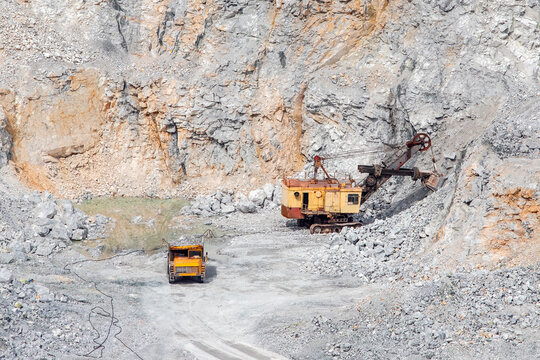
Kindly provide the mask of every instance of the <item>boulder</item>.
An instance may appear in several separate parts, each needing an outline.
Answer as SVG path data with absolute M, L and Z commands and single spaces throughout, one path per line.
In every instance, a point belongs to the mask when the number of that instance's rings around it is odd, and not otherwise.
M 47 236 L 50 232 L 51 231 L 51 227 L 49 226 L 42 226 L 36 225 L 36 234 L 42 237 L 43 237 Z
M 15 259 L 12 253 L 0 253 L 0 264 L 9 264 L 13 262 L 14 262 Z
M 241 212 L 244 213 L 252 213 L 256 212 L 257 208 L 257 207 L 254 203 L 244 196 L 239 199 L 235 205 L 236 209 Z
M 38 204 L 35 209 L 35 213 L 38 218 L 45 218 L 52 219 L 57 213 L 56 204 L 52 201 L 45 201 Z
M 394 248 L 398 248 L 403 244 L 404 240 L 405 239 L 401 237 L 396 239 L 392 242 L 391 247 Z
M 211 211 L 215 213 L 219 213 L 221 210 L 221 205 L 218 199 L 216 198 L 212 198 L 210 202 L 210 207 Z
M 11 254 L 15 262 L 19 263 L 22 262 L 28 261 L 29 258 L 28 257 L 25 252 L 19 251 L 15 251 L 11 253 Z
M 269 183 L 267 183 L 262 188 L 266 195 L 266 199 L 270 201 L 272 201 L 274 193 L 275 187 L 273 184 Z
M 44 237 L 48 235 L 55 224 L 56 222 L 53 220 L 46 217 L 42 218 L 37 218 L 37 219 L 34 225 L 34 229 L 36 234 L 42 237 Z
M 280 206 L 274 203 L 275 202 L 265 201 L 265 208 L 271 209 L 275 209 L 279 207 Z
M 233 200 L 232 196 L 228 194 L 224 194 L 221 200 L 220 200 L 222 205 L 225 204 L 230 205 L 233 201 Z
M 456 160 L 456 153 L 454 152 L 445 152 L 443 155 L 444 158 L 447 159 L 452 160 L 452 161 Z
M 387 257 L 391 256 L 394 252 L 394 248 L 393 248 L 390 246 L 386 246 L 384 249 L 384 253 L 386 257 Z
M 13 253 L 16 252 L 21 252 L 26 254 L 30 252 L 32 248 L 31 244 L 29 242 L 25 241 L 22 239 L 18 240 L 14 240 L 10 243 L 8 245 L 8 250 Z
M 225 194 L 220 190 L 217 191 L 213 194 L 210 196 L 220 202 L 222 202 L 222 200 Z
M 264 203 L 266 198 L 266 194 L 264 190 L 262 189 L 258 189 L 251 191 L 249 194 L 249 200 L 257 206 L 262 207 L 264 206 Z
M 201 217 L 209 217 L 213 215 L 213 213 L 209 211 L 205 210 L 202 210 L 200 214 Z
M 65 242 L 69 242 L 70 238 L 69 233 L 67 228 L 64 224 L 60 223 L 56 223 L 51 230 L 51 232 L 47 235 L 50 237 L 54 239 L 60 240 Z
M 88 230 L 85 228 L 78 228 L 73 231 L 71 235 L 71 240 L 78 241 L 80 241 L 86 239 L 88 234 Z
M 235 208 L 233 205 L 222 205 L 221 207 L 221 211 L 223 214 L 227 214 L 235 212 L 236 209 Z
M 35 254 L 41 256 L 47 256 L 51 254 L 56 246 L 56 244 L 52 243 L 41 243 L 43 244 L 39 244 L 36 249 Z
M 273 201 L 276 205 L 281 205 L 281 202 L 282 190 L 281 186 L 276 186 L 274 189 L 272 202 Z
M 35 291 L 36 291 L 36 295 L 39 302 L 50 302 L 54 300 L 54 294 L 46 287 L 42 285 L 38 284 L 37 284 L 33 286 Z
M 96 214 L 94 218 L 95 218 L 95 225 L 99 226 L 101 227 L 107 225 L 110 221 L 112 219 L 104 215 L 98 214 Z
M 13 278 L 13 274 L 12 273 L 9 269 L 5 268 L 0 268 L 0 283 L 8 283 L 12 282 Z
M 74 214 L 75 210 L 75 209 L 72 202 L 70 200 L 64 199 L 58 201 L 59 208 L 60 208 L 64 216 L 66 217 L 71 215 Z
M 380 246 L 376 246 L 376 248 L 375 246 L 373 250 L 375 255 L 376 254 L 384 253 L 384 247 Z
M 64 218 L 64 222 L 69 232 L 70 231 L 71 232 L 77 229 L 81 228 L 86 228 L 84 224 L 85 222 L 85 216 L 80 214 L 77 210 L 75 213 L 71 215 Z
M 349 231 L 345 236 L 346 240 L 350 242 L 351 244 L 355 244 L 359 241 L 358 236 L 354 231 Z

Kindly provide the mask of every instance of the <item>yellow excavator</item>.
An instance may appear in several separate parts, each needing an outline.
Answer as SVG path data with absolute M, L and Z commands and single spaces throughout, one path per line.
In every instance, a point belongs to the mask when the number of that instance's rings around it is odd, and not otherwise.
M 363 224 L 353 221 L 353 215 L 358 213 L 361 205 L 368 199 L 387 181 L 393 176 L 408 176 L 421 181 L 429 190 L 436 190 L 440 176 L 434 166 L 434 171 L 421 171 L 417 168 L 401 168 L 414 154 L 428 150 L 431 146 L 431 139 L 426 133 L 417 133 L 412 140 L 406 142 L 404 151 L 388 161 L 388 165 L 384 162 L 380 165 L 358 165 L 358 171 L 368 175 L 360 186 L 352 179 L 340 181 L 330 176 L 323 165 L 323 161 L 330 158 L 330 156 L 314 156 L 314 174 L 312 179 L 297 179 L 287 178 L 282 181 L 282 190 L 281 213 L 285 218 L 297 220 L 299 226 L 308 226 L 312 234 L 317 233 L 323 233 L 340 232 L 344 226 L 358 227 Z M 347 157 L 356 152 L 349 152 L 332 156 L 331 158 Z M 316 178 L 319 168 L 323 171 L 325 177 L 321 179 Z

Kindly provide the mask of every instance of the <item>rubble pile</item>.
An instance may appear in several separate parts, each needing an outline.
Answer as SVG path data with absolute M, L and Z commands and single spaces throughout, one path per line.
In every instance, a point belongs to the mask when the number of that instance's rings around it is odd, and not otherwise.
M 533 153 L 538 145 L 537 131 L 528 132 L 538 127 L 538 103 L 530 102 L 516 106 L 508 106 L 485 131 L 481 138 L 469 144 L 466 151 L 445 155 L 442 165 L 446 175 L 442 187 L 432 193 L 420 189 L 415 191 L 408 181 L 392 180 L 363 207 L 364 212 L 360 219 L 365 225 L 356 229 L 345 229 L 339 234 L 317 236 L 316 240 L 325 243 L 324 247 L 312 249 L 303 265 L 304 270 L 332 278 L 351 278 L 372 287 L 368 294 L 359 296 L 357 306 L 358 318 L 344 319 L 330 314 L 314 317 L 310 328 L 289 330 L 285 327 L 279 328 L 308 346 L 326 338 L 325 355 L 335 358 L 466 358 L 473 354 L 482 358 L 506 357 L 535 358 L 539 348 L 533 344 L 538 341 L 539 311 L 536 305 L 540 295 L 540 282 L 538 256 L 538 209 L 539 188 L 536 180 L 539 164 Z
M 209 195 L 198 195 L 190 205 L 183 208 L 182 213 L 186 215 L 196 215 L 205 217 L 217 215 L 224 215 L 233 213 L 237 211 L 243 213 L 253 213 L 262 208 L 275 208 L 280 204 L 281 198 L 281 187 L 268 183 L 261 188 L 251 191 L 248 196 L 230 191 L 219 190 Z
M 540 300 L 538 266 L 529 266 L 521 268 L 489 270 L 470 270 L 460 269 L 454 273 L 440 275 L 424 274 L 428 280 L 418 279 L 410 289 L 407 298 L 394 298 L 381 309 L 380 304 L 358 304 L 361 322 L 358 331 L 361 335 L 369 336 L 373 342 L 379 342 L 381 352 L 384 347 L 392 349 L 409 347 L 412 355 L 421 355 L 427 358 L 440 358 L 450 343 L 469 344 L 485 344 L 497 341 L 509 342 L 516 346 L 534 336 L 534 332 L 540 325 L 540 310 L 534 305 Z M 403 291 L 393 290 L 403 296 Z M 430 275 L 436 279 L 429 279 Z M 399 282 L 396 287 L 402 286 Z
M 81 321 L 90 312 L 86 299 L 72 293 L 61 291 L 53 291 L 43 280 L 53 277 L 61 282 L 66 281 L 71 284 L 71 280 L 65 277 L 69 274 L 53 260 L 55 255 L 60 255 L 74 241 L 104 237 L 110 219 L 104 216 L 91 217 L 74 207 L 70 200 L 56 199 L 48 192 L 29 192 L 15 183 L 9 170 L 5 166 L 0 173 L 0 299 L 0 358 L 4 359 L 65 357 L 72 358 L 82 356 L 93 349 L 93 339 L 96 333 L 92 329 L 89 322 Z M 64 265 L 73 260 L 63 260 Z
M 48 191 L 41 194 L 35 192 L 30 194 L 26 194 L 19 198 L 5 198 L 0 208 L 3 216 L 0 220 L 0 246 L 4 251 L 0 256 L 0 262 L 6 264 L 19 260 L 25 260 L 30 253 L 42 256 L 48 256 L 54 251 L 64 248 L 73 241 L 79 241 L 87 239 L 96 239 L 103 236 L 110 219 L 101 215 L 90 217 L 80 210 L 74 207 L 72 201 L 63 199 L 55 200 Z
M 55 294 L 49 288 L 31 279 L 18 278 L 10 269 L 0 265 L 0 316 L 0 348 L 1 358 L 10 359 L 50 358 L 53 354 L 75 358 L 92 349 L 87 346 L 92 342 L 94 333 L 90 327 L 89 323 L 80 321 L 85 312 L 75 313 L 73 304 L 79 301 L 63 294 Z
M 437 230 L 444 218 L 444 209 L 448 209 L 453 193 L 454 181 L 451 177 L 438 192 L 421 191 L 424 197 L 405 211 L 398 212 L 385 218 L 381 210 L 381 217 L 373 220 L 369 218 L 362 218 L 364 225 L 358 228 L 344 228 L 341 233 L 320 236 L 321 241 L 327 242 L 324 247 L 311 251 L 303 265 L 306 271 L 329 275 L 329 276 L 344 275 L 359 277 L 371 282 L 384 278 L 389 279 L 394 279 L 406 277 L 415 270 L 422 267 L 414 260 L 413 255 L 422 253 L 429 244 L 431 237 L 436 234 Z M 373 199 L 378 202 L 384 202 L 384 199 Z
M 279 328 L 281 338 L 274 337 L 274 341 L 291 338 L 305 347 L 319 343 L 321 339 L 326 339 L 323 356 L 343 359 L 374 358 L 467 358 L 469 354 L 475 354 L 481 358 L 505 357 L 509 350 L 515 358 L 535 358 L 538 348 L 531 345 L 537 337 L 537 330 L 540 326 L 540 311 L 536 305 L 540 299 L 540 282 L 539 269 L 538 265 L 518 268 L 503 268 L 491 270 L 461 268 L 454 272 L 437 275 L 429 272 L 418 273 L 417 279 L 411 284 L 400 282 L 393 283 L 381 290 L 373 290 L 357 304 L 357 316 L 344 319 L 335 314 L 316 315 L 308 322 L 296 327 Z

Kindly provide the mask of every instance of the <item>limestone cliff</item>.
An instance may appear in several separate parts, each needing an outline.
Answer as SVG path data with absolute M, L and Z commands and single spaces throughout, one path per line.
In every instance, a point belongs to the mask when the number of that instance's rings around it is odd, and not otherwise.
M 196 190 L 258 186 L 263 182 L 302 170 L 314 154 L 378 146 L 382 142 L 399 144 L 419 130 L 431 133 L 439 160 L 446 150 L 459 154 L 494 124 L 504 124 L 514 115 L 503 111 L 512 103 L 539 102 L 540 8 L 537 1 L 497 0 L 406 1 L 402 0 L 275 0 L 271 1 L 221 0 L 79 0 L 75 1 L 9 0 L 0 3 L 0 104 L 6 113 L 7 129 L 14 142 L 9 156 L 22 178 L 34 187 L 74 197 L 90 192 L 96 195 L 163 195 L 179 193 L 187 182 Z M 527 140 L 513 156 L 538 154 L 538 135 L 522 134 Z M 365 158 L 331 165 L 333 170 L 354 175 L 354 162 L 377 160 Z

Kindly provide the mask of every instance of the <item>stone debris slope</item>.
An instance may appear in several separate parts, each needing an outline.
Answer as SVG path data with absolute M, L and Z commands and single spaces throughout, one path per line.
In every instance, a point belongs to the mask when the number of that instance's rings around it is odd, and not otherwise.
M 449 148 L 437 166 L 445 176 L 441 187 L 435 192 L 430 192 L 409 179 L 394 178 L 362 207 L 360 219 L 365 225 L 356 229 L 345 229 L 341 233 L 317 237 L 324 245 L 309 251 L 301 266 L 305 272 L 319 274 L 335 279 L 355 278 L 370 289 L 357 304 L 357 317 L 345 316 L 346 311 L 325 312 L 310 319 L 297 319 L 299 326 L 291 327 L 288 319 L 277 320 L 278 325 L 265 333 L 267 344 L 277 350 L 291 345 L 283 338 L 294 338 L 293 357 L 303 354 L 303 348 L 321 349 L 312 358 L 320 357 L 353 359 L 361 357 L 372 358 L 429 358 L 456 359 L 476 357 L 485 358 L 534 358 L 538 352 L 539 329 L 538 316 L 540 241 L 538 203 L 540 196 L 537 179 L 540 175 L 538 151 L 539 142 L 538 101 L 530 100 L 501 110 L 487 129 L 462 152 Z
M 86 315 L 87 309 L 81 309 L 77 306 L 80 299 L 71 298 L 63 294 L 56 294 L 47 287 L 32 279 L 16 278 L 17 274 L 6 268 L 0 268 L 0 293 L 2 297 L 0 304 L 0 317 L 2 324 L 0 331 L 0 348 L 2 352 L 1 358 L 6 359 L 35 358 L 49 358 L 53 356 L 75 357 L 80 356 L 88 344 L 92 342 L 92 332 L 89 324 L 81 321 Z
M 68 280 L 65 273 L 52 262 L 52 256 L 65 249 L 74 241 L 92 238 L 105 231 L 104 224 L 98 224 L 91 218 L 73 207 L 72 201 L 54 199 L 50 193 L 30 192 L 17 184 L 12 173 L 3 168 L 0 175 L 0 298 L 0 358 L 5 359 L 66 357 L 75 358 L 90 347 L 93 335 L 90 324 L 81 320 L 87 316 L 89 309 L 85 307 L 86 300 L 68 292 L 56 292 L 46 284 L 52 281 L 47 276 L 57 276 L 60 282 Z
M 30 193 L 19 190 L 7 183 L 0 180 L 0 242 L 2 263 L 7 264 L 17 261 L 25 261 L 28 254 L 46 256 L 69 245 L 74 241 L 89 239 L 96 239 L 104 234 L 108 219 L 102 216 L 90 217 L 81 211 L 75 208 L 70 200 L 55 200 L 48 191 L 41 194 L 36 192 Z
M 496 358 L 516 358 L 523 359 L 536 358 L 538 351 L 539 310 L 537 304 L 540 294 L 540 280 L 537 265 L 520 268 L 504 268 L 493 271 L 460 269 L 454 273 L 438 274 L 422 271 L 412 285 L 397 280 L 381 289 L 374 287 L 357 305 L 356 309 L 338 310 L 317 315 L 310 318 L 298 318 L 292 321 L 278 317 L 271 328 L 264 333 L 266 344 L 275 349 L 288 349 L 292 358 L 328 358 L 349 359 L 366 358 L 371 359 L 396 357 L 406 359 L 426 358 L 431 359 Z M 305 356 L 305 349 L 311 349 L 315 353 Z M 350 316 L 350 312 L 356 312 L 356 316 Z

